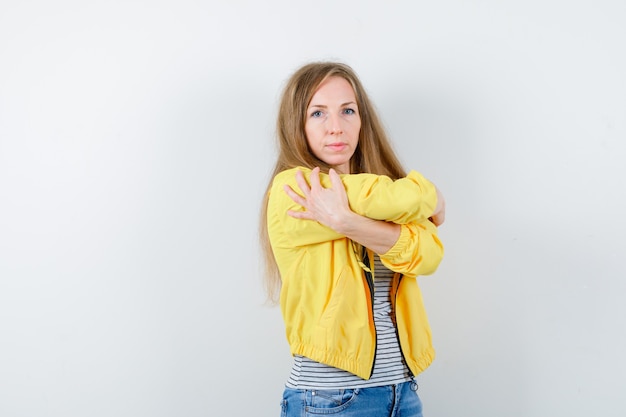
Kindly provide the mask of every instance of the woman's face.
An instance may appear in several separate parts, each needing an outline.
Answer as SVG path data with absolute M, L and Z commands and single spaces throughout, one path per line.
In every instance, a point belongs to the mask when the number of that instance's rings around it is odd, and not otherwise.
M 350 159 L 357 148 L 361 122 L 354 90 L 348 81 L 338 76 L 333 76 L 324 81 L 319 87 L 313 96 L 307 109 L 305 132 L 308 144 L 314 155 L 340 173 L 345 174 L 350 173 Z

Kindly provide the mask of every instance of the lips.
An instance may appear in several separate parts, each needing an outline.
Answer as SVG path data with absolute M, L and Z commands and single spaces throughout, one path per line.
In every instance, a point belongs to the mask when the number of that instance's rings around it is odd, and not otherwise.
M 348 144 L 339 142 L 337 143 L 333 143 L 326 145 L 326 147 L 334 151 L 342 151 L 348 146 L 346 145 Z

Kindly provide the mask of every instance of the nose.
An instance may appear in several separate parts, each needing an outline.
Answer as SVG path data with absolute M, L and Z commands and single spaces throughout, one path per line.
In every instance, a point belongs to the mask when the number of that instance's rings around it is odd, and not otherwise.
M 335 135 L 343 133 L 343 131 L 341 121 L 339 116 L 335 115 L 331 115 L 328 119 L 328 129 L 330 134 L 335 134 Z

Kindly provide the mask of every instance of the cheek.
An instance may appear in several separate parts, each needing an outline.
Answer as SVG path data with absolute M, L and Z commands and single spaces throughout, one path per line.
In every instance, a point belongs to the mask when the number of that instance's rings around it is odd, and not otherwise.
M 308 123 L 305 127 L 305 134 L 308 144 L 313 148 L 315 147 L 316 143 L 318 140 L 319 134 L 318 129 L 314 128 L 316 127 L 309 124 Z
M 305 127 L 305 136 L 307 143 L 310 146 L 308 147 L 312 147 L 312 143 L 311 139 L 312 137 L 312 133 L 309 129 Z
M 359 123 L 355 124 L 354 127 L 353 134 L 357 142 L 360 135 L 361 125 L 360 120 Z

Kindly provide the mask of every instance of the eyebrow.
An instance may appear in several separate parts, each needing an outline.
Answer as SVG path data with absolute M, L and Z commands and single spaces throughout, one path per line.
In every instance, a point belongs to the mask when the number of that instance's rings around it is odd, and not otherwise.
M 346 102 L 341 104 L 340 107 L 343 107 L 349 105 L 356 105 L 356 102 L 352 101 L 348 102 Z M 310 108 L 314 107 L 319 108 L 325 108 L 329 107 L 325 105 L 321 105 L 313 104 L 308 107 Z

